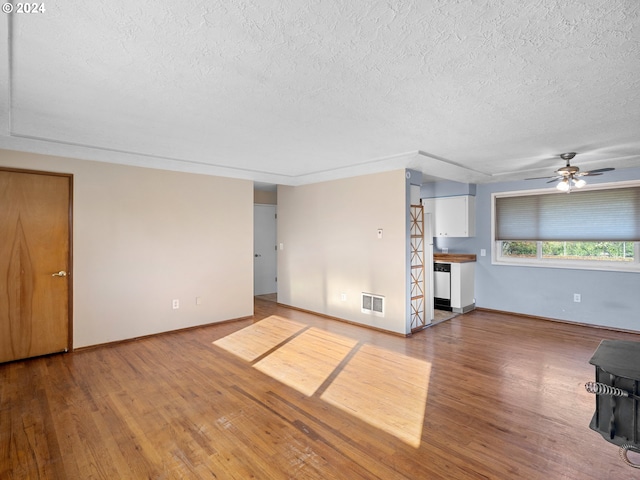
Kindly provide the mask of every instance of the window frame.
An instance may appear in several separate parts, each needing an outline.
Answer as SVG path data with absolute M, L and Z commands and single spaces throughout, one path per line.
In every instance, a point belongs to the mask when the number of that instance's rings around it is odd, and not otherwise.
M 509 197 L 558 193 L 556 188 L 523 190 L 502 192 L 495 192 L 491 194 L 491 261 L 493 265 L 534 267 L 606 271 L 640 272 L 640 242 L 634 242 L 634 259 L 630 262 L 619 261 L 597 260 L 555 259 L 542 257 L 542 241 L 536 241 L 536 258 L 518 258 L 502 256 L 502 241 L 496 239 L 495 225 L 496 219 L 496 197 Z M 640 186 L 640 180 L 627 181 L 592 184 L 587 187 L 591 190 L 624 188 Z

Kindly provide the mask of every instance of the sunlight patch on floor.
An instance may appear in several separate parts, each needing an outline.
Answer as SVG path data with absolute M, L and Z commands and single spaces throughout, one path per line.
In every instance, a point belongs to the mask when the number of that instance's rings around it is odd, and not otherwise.
M 357 343 L 355 340 L 314 328 L 311 328 L 290 341 L 274 352 L 255 364 L 255 368 L 306 395 L 311 396 L 331 374 Z
M 363 345 L 321 396 L 323 400 L 392 435 L 415 447 L 420 445 L 431 365 L 427 362 L 390 351 L 376 346 Z
M 326 382 L 319 396 L 322 400 L 395 437 L 414 447 L 420 447 L 431 367 L 430 363 L 376 346 L 361 343 L 356 340 L 312 327 L 301 333 L 308 326 L 276 316 L 271 316 L 255 324 L 233 333 L 212 343 L 249 362 L 266 355 L 253 365 L 259 371 L 310 397 Z M 347 362 L 343 363 L 352 351 L 356 351 Z
M 256 323 L 213 342 L 213 344 L 230 352 L 245 360 L 250 362 L 264 354 L 303 329 L 308 328 L 304 324 L 276 316 L 271 316 Z

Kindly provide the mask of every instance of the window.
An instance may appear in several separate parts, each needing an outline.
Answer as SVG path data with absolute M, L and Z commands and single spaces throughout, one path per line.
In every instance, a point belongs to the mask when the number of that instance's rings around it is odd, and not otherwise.
M 538 248 L 542 249 L 540 257 L 545 259 L 578 260 L 611 261 L 628 262 L 634 262 L 634 242 L 544 242 L 522 241 L 502 241 L 500 254 L 504 257 L 519 258 L 538 258 Z
M 533 266 L 640 271 L 640 255 L 635 255 L 640 245 L 640 182 L 623 182 L 615 186 L 599 185 L 592 186 L 588 191 L 573 192 L 569 194 L 546 190 L 497 193 L 493 195 L 492 228 L 493 241 L 492 258 L 495 264 L 525 264 Z

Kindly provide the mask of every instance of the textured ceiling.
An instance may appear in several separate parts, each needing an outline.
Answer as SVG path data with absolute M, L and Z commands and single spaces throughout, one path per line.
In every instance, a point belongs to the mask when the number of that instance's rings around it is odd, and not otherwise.
M 93 2 L 70 0 L 45 4 L 45 13 L 2 15 L 2 55 L 0 147 L 103 161 L 253 179 L 262 182 L 294 185 L 409 166 L 435 177 L 481 183 L 551 173 L 564 163 L 556 156 L 565 151 L 578 151 L 574 163 L 587 168 L 640 166 L 640 3 L 636 0 L 444 0 L 332 1 L 198 0 Z

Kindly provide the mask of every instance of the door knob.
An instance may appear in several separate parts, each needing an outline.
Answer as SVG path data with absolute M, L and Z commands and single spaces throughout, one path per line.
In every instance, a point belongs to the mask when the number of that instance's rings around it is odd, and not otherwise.
M 59 272 L 52 274 L 52 276 L 56 277 L 66 277 L 67 275 L 68 274 L 64 271 L 59 271 Z
M 261 254 L 254 254 L 254 257 L 261 257 Z

